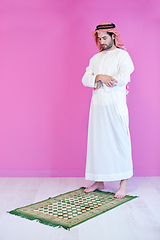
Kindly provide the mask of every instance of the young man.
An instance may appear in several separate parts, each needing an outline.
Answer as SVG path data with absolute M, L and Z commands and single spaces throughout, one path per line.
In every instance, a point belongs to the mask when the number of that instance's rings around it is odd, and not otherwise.
M 87 157 L 86 166 L 86 171 L 85 176 L 86 180 L 96 181 L 92 186 L 84 190 L 86 193 L 94 191 L 96 189 L 104 189 L 104 181 L 114 181 L 121 180 L 119 188 L 115 195 L 116 198 L 123 198 L 127 192 L 127 182 L 128 178 L 132 177 L 133 173 L 130 136 L 128 125 L 128 111 L 126 103 L 126 89 L 130 80 L 130 74 L 133 72 L 134 68 L 131 58 L 125 49 L 119 35 L 119 31 L 116 29 L 114 24 L 105 22 L 97 26 L 95 31 L 92 32 L 93 36 L 100 51 L 92 57 L 84 75 L 82 81 L 83 85 L 89 87 L 93 87 L 93 93 L 91 101 L 89 121 L 88 132 Z

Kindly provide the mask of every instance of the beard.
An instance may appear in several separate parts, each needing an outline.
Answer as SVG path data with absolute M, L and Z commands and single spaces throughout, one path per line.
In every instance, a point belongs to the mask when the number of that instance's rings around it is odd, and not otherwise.
M 107 50 L 111 48 L 112 47 L 114 42 L 113 41 L 112 39 L 108 44 L 101 44 L 101 46 L 103 50 Z

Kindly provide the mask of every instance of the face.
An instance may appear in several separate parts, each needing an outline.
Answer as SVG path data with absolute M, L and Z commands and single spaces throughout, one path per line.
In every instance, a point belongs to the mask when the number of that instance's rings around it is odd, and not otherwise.
M 101 46 L 103 50 L 107 50 L 111 49 L 114 45 L 114 40 L 113 38 L 114 34 L 112 37 L 108 34 L 106 33 L 108 32 L 98 32 L 98 40 L 101 45 Z

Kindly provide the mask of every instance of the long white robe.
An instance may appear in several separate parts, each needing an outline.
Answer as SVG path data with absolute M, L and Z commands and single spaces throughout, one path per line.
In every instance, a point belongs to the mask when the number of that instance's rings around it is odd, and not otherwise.
M 114 87 L 108 87 L 105 85 L 97 90 L 93 90 L 90 109 L 88 132 L 87 155 L 85 176 L 86 180 L 103 181 L 113 181 L 125 179 L 132 177 L 133 171 L 130 136 L 128 124 L 129 124 L 128 117 L 128 110 L 126 102 L 126 85 L 130 80 L 130 74 L 133 72 L 134 68 L 132 61 L 128 53 L 124 50 L 117 48 L 111 51 L 103 51 L 93 56 L 90 61 L 82 80 L 83 86 L 94 87 L 95 78 L 97 74 L 102 74 L 109 75 L 116 79 L 119 83 Z

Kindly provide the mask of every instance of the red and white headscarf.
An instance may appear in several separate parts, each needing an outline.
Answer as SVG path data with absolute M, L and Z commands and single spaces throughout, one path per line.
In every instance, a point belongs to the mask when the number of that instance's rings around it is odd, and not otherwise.
M 102 51 L 101 45 L 100 44 L 98 40 L 97 33 L 97 32 L 101 31 L 99 32 L 110 32 L 114 33 L 115 37 L 115 43 L 116 47 L 126 50 L 123 43 L 122 42 L 120 38 L 120 34 L 118 30 L 115 26 L 115 24 L 107 22 L 104 22 L 100 24 L 96 27 L 95 31 L 92 32 L 92 34 L 96 43 L 97 46 L 100 51 Z

